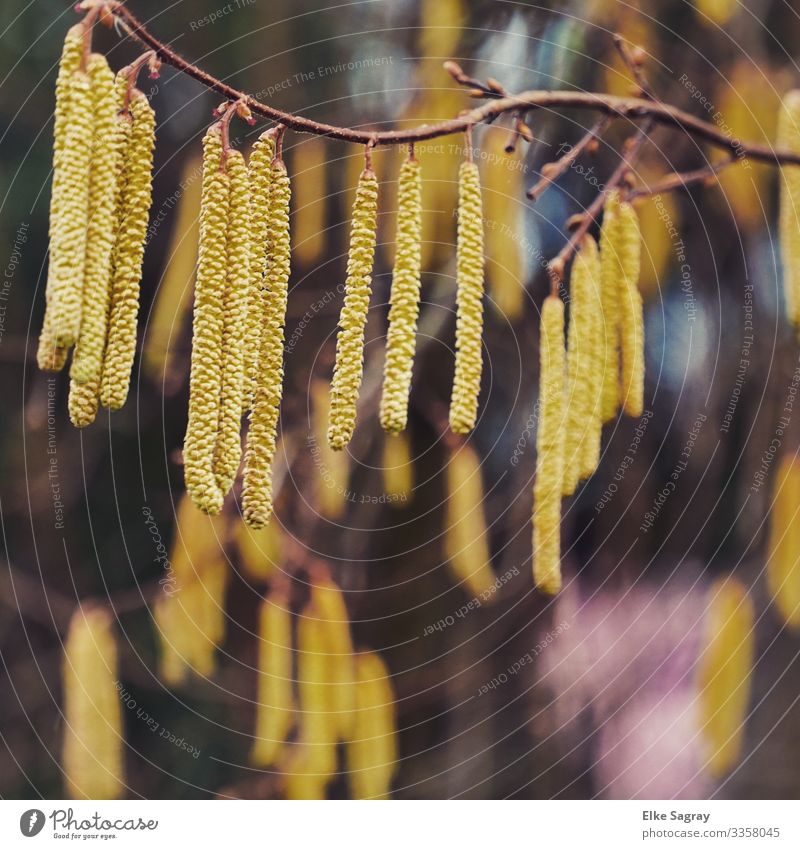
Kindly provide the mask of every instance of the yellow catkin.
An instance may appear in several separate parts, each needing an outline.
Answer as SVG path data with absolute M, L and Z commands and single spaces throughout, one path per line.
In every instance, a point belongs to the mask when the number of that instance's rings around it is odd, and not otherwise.
M 346 494 L 349 480 L 350 460 L 348 453 L 334 450 L 328 442 L 326 433 L 328 416 L 328 386 L 323 380 L 314 380 L 310 388 L 312 444 L 311 452 L 315 467 L 314 476 L 314 490 L 316 506 L 321 514 L 329 520 L 335 520 L 341 517 L 347 505 Z
M 318 613 L 311 605 L 304 609 L 297 626 L 297 669 L 299 701 L 299 730 L 296 756 L 291 759 L 288 771 L 306 775 L 314 775 L 324 785 L 336 769 L 336 743 L 339 736 L 334 689 L 331 685 L 331 667 L 326 628 Z
M 231 149 L 226 158 L 225 167 L 229 176 L 229 204 L 227 236 L 227 274 L 225 286 L 222 346 L 222 369 L 219 430 L 215 452 L 214 467 L 217 483 L 224 497 L 230 489 L 236 476 L 241 459 L 241 430 L 244 351 L 244 333 L 250 283 L 249 267 L 250 249 L 249 193 L 247 167 L 240 152 Z
M 779 232 L 783 274 L 783 284 L 786 314 L 789 321 L 795 328 L 800 328 L 800 169 L 796 166 L 785 166 L 781 170 Z M 777 145 L 800 154 L 800 90 L 794 90 L 787 93 L 783 100 L 779 115 L 777 137 Z
M 408 403 L 413 367 L 420 294 L 422 205 L 421 200 L 421 174 L 419 162 L 410 157 L 403 164 L 399 175 L 396 249 L 390 299 L 389 323 L 387 337 L 383 389 L 380 407 L 381 426 L 390 433 L 400 433 L 407 425 Z
M 94 422 L 99 408 L 99 388 L 96 380 L 85 384 L 80 384 L 71 379 L 68 400 L 68 412 L 71 423 L 78 428 L 85 428 Z
M 312 136 L 301 140 L 294 149 L 292 166 L 295 178 L 293 242 L 294 255 L 298 263 L 303 266 L 312 265 L 321 255 L 325 245 L 326 187 L 326 156 L 325 141 L 320 137 Z
M 258 673 L 256 714 L 254 740 L 250 755 L 252 761 L 256 766 L 267 767 L 277 762 L 294 721 L 294 706 L 292 677 L 293 657 L 292 649 L 291 618 L 287 599 L 283 593 L 274 593 L 263 601 L 259 614 Z
M 110 296 L 111 258 L 116 232 L 116 206 L 119 169 L 119 138 L 116 132 L 117 113 L 122 103 L 105 56 L 93 53 L 86 64 L 93 98 L 94 131 L 91 140 L 92 155 L 89 188 L 89 214 L 86 247 L 81 327 L 70 370 L 71 379 L 80 384 L 95 384 L 95 395 L 99 384 L 106 341 Z
M 46 296 L 46 309 L 38 346 L 37 361 L 40 368 L 47 371 L 59 371 L 65 364 L 68 352 L 67 346 L 57 344 L 53 323 L 52 290 L 57 284 L 56 270 L 59 260 L 56 237 L 63 222 L 65 155 L 70 118 L 72 83 L 75 72 L 79 69 L 83 54 L 83 24 L 77 24 L 68 31 L 63 47 L 56 84 L 56 98 L 54 122 L 54 139 L 53 172 L 50 211 L 50 260 Z
M 349 443 L 355 427 L 357 402 L 363 373 L 364 338 L 371 293 L 371 279 L 376 239 L 378 184 L 375 172 L 368 168 L 361 172 L 353 206 L 344 300 L 339 322 L 334 373 L 331 386 L 328 440 L 332 448 L 339 451 Z
M 117 211 L 118 230 L 112 258 L 111 307 L 108 323 L 108 335 L 101 384 L 101 403 L 112 411 L 121 408 L 127 397 L 135 351 L 141 275 L 145 240 L 152 197 L 152 169 L 155 134 L 155 115 L 145 95 L 134 88 L 131 96 L 129 109 L 132 123 L 126 146 L 122 153 L 124 167 Z
M 224 288 L 226 277 L 226 231 L 228 219 L 229 182 L 227 173 L 220 168 L 222 147 L 219 128 L 215 124 L 206 134 L 203 141 L 204 157 L 199 254 L 194 306 L 188 422 L 183 452 L 186 489 L 194 503 L 207 513 L 220 513 L 224 497 L 213 472 L 213 461 L 218 432 L 222 349 Z
M 50 260 L 47 285 L 47 316 L 45 324 L 52 331 L 54 346 L 68 348 L 75 343 L 80 332 L 87 230 L 89 211 L 89 183 L 91 147 L 86 141 L 92 137 L 93 118 L 92 113 L 93 99 L 88 75 L 79 69 L 73 73 L 69 84 L 68 107 L 63 147 L 56 155 L 57 172 L 54 178 L 54 193 L 51 205 L 51 229 Z
M 589 238 L 584 241 L 573 263 L 570 282 L 570 321 L 568 329 L 566 403 L 566 428 L 564 438 L 564 453 L 563 496 L 570 496 L 583 476 L 586 453 L 585 441 L 591 439 L 594 429 L 593 411 L 595 331 L 591 306 L 593 281 L 597 260 L 597 248 L 593 239 Z
M 373 652 L 362 652 L 356 655 L 356 712 L 353 733 L 346 750 L 349 782 L 353 799 L 389 799 L 392 780 L 397 764 L 398 752 L 395 711 L 395 696 L 388 670 L 380 657 Z
M 343 594 L 337 585 L 326 575 L 316 575 L 312 581 L 311 594 L 313 608 L 320 618 L 328 651 L 328 677 L 331 692 L 329 697 L 332 711 L 331 722 L 335 725 L 339 739 L 347 739 L 352 727 L 354 706 L 354 688 L 355 672 L 353 662 L 353 647 L 350 632 L 350 624 Z
M 783 457 L 776 476 L 770 520 L 769 549 L 766 567 L 767 585 L 773 603 L 788 626 L 795 630 L 800 628 L 800 515 L 800 459 L 792 456 Z
M 110 613 L 100 608 L 82 607 L 73 614 L 66 640 L 63 663 L 64 731 L 62 764 L 66 780 L 66 789 L 68 798 L 97 800 L 121 798 L 123 791 L 123 735 L 120 700 L 118 692 L 117 652 Z
M 596 242 L 588 236 L 581 253 L 587 277 L 587 297 L 585 305 L 585 322 L 587 362 L 584 364 L 588 372 L 589 402 L 587 408 L 587 420 L 580 467 L 580 478 L 587 478 L 595 472 L 599 463 L 601 454 L 603 378 L 604 370 L 603 320 L 601 294 L 601 274 L 600 259 Z
M 603 368 L 602 385 L 602 398 L 601 417 L 604 424 L 616 416 L 619 406 L 620 330 L 620 299 L 621 273 L 619 210 L 620 204 L 619 193 L 615 190 L 608 194 L 605 203 L 600 240 L 601 274 Z
M 498 128 L 489 128 L 482 137 L 483 156 L 480 164 L 483 192 L 484 216 L 489 225 L 485 228 L 486 250 L 486 276 L 490 297 L 501 314 L 512 322 L 521 315 L 525 298 L 525 265 L 524 240 L 521 236 L 524 230 L 524 199 L 525 185 L 524 151 L 520 149 L 507 155 L 504 149 L 507 139 L 507 132 Z
M 413 496 L 414 478 L 414 471 L 410 438 L 406 432 L 395 435 L 388 435 L 384 437 L 383 446 L 383 461 L 382 465 L 384 488 L 386 493 L 391 499 L 391 503 L 396 505 L 408 503 Z
M 461 166 L 459 179 L 458 235 L 457 240 L 457 309 L 455 370 L 449 416 L 451 430 L 456 433 L 465 434 L 471 431 L 475 425 L 481 383 L 484 273 L 483 238 L 483 224 L 480 180 L 477 165 L 465 161 Z
M 706 769 L 715 777 L 720 777 L 734 767 L 741 754 L 751 688 L 752 669 L 755 651 L 754 613 L 753 606 L 744 586 L 734 578 L 718 579 L 709 589 L 703 648 L 698 664 L 698 682 L 701 730 L 707 749 Z
M 275 152 L 275 132 L 267 131 L 258 138 L 253 147 L 248 164 L 248 176 L 250 188 L 250 247 L 249 270 L 250 278 L 245 333 L 246 344 L 244 370 L 243 397 L 243 407 L 245 414 L 252 409 L 259 367 L 261 346 L 257 340 L 262 339 L 262 323 L 268 294 L 265 289 L 265 280 L 271 248 L 270 241 L 270 196 L 273 171 L 271 165 Z
M 488 602 L 494 599 L 493 586 L 495 578 L 492 570 L 483 505 L 484 493 L 479 458 L 475 450 L 468 444 L 464 444 L 451 456 L 446 468 L 447 488 L 444 547 L 449 566 L 455 578 L 470 596 Z
M 637 215 L 631 204 L 622 202 L 619 211 L 619 250 L 621 275 L 619 296 L 620 322 L 620 396 L 624 412 L 632 417 L 641 417 L 644 407 L 644 389 L 645 365 L 643 302 L 638 286 L 641 263 L 641 237 Z
M 565 358 L 564 337 L 564 305 L 558 296 L 551 295 L 545 300 L 542 311 L 540 343 L 540 383 L 536 475 L 534 487 L 533 532 L 533 572 L 535 585 L 542 592 L 553 595 L 561 588 L 560 550 L 560 529 L 564 460 L 564 409 Z
M 281 562 L 283 546 L 281 532 L 278 523 L 272 522 L 261 528 L 256 529 L 250 527 L 243 521 L 238 521 L 234 534 L 235 541 L 240 555 L 240 564 L 246 576 L 255 581 L 264 581 L 270 578 Z
M 289 224 L 290 184 L 283 160 L 273 159 L 269 211 L 269 237 L 270 255 L 267 273 L 261 327 L 260 356 L 253 408 L 250 418 L 245 459 L 242 499 L 244 520 L 252 527 L 261 527 L 269 521 L 273 507 L 271 467 L 275 455 L 280 403 L 283 385 L 284 329 L 287 304 L 290 269 L 290 231 Z
M 148 321 L 147 332 L 142 354 L 143 369 L 152 381 L 164 379 L 167 384 L 173 376 L 176 351 L 173 340 L 180 337 L 191 303 L 192 285 L 197 258 L 197 246 L 199 238 L 199 215 L 201 192 L 202 161 L 198 155 L 188 159 L 182 172 L 179 185 L 173 197 L 177 200 L 175 221 L 167 251 L 167 264 L 160 281 L 154 305 Z

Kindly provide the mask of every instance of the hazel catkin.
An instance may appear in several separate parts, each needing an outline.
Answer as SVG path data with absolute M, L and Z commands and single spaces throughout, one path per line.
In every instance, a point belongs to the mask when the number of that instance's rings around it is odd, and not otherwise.
M 604 365 L 602 380 L 602 400 L 601 417 L 604 424 L 616 416 L 619 407 L 620 333 L 620 281 L 622 273 L 620 251 L 620 202 L 618 190 L 608 193 L 605 203 L 600 239 L 602 315 L 602 340 Z
M 633 417 L 641 417 L 644 407 L 644 386 L 645 366 L 643 301 L 638 287 L 641 263 L 641 237 L 636 213 L 630 202 L 620 204 L 618 228 L 620 268 L 619 290 L 620 330 L 620 396 L 624 412 Z
M 359 652 L 355 658 L 356 681 L 355 690 L 355 719 L 353 731 L 346 750 L 349 782 L 353 799 L 385 799 L 389 797 L 392 779 L 397 765 L 398 753 L 395 712 L 395 696 L 388 670 L 381 658 L 374 652 Z
M 332 448 L 340 451 L 349 443 L 355 427 L 357 402 L 363 373 L 364 338 L 371 291 L 371 278 L 376 239 L 378 186 L 377 178 L 372 168 L 365 168 L 360 176 L 353 207 L 344 301 L 340 315 L 334 372 L 331 386 L 328 440 Z
M 291 618 L 285 593 L 275 592 L 264 600 L 259 613 L 258 678 L 254 741 L 250 755 L 252 763 L 261 767 L 271 766 L 277 762 L 287 736 L 294 722 L 294 701 L 292 687 L 292 671 L 293 663 L 291 629 Z
M 800 328 L 800 170 L 797 166 L 791 165 L 781 169 L 779 225 L 780 246 L 782 259 L 784 301 L 787 318 L 794 328 Z M 792 90 L 785 95 L 782 102 L 778 121 L 777 142 L 778 146 L 800 154 L 800 90 Z
M 76 610 L 72 617 L 65 643 L 65 652 L 63 660 L 64 730 L 62 765 L 66 780 L 67 796 L 74 799 L 98 800 L 119 798 L 123 791 L 123 737 L 120 700 L 118 690 L 117 652 L 110 614 L 102 608 L 85 606 Z
M 289 224 L 290 184 L 283 160 L 276 157 L 272 160 L 269 214 L 269 243 L 270 254 L 266 277 L 259 361 L 253 408 L 250 416 L 246 447 L 242 496 L 243 518 L 252 527 L 262 527 L 269 521 L 273 507 L 272 482 L 272 464 L 275 454 L 279 413 L 283 384 L 284 332 L 290 270 L 290 228 Z
M 601 291 L 601 273 L 599 252 L 595 240 L 588 237 L 582 252 L 587 281 L 587 293 L 584 308 L 585 342 L 587 359 L 588 389 L 587 420 L 581 455 L 580 470 L 580 478 L 587 478 L 595 472 L 600 460 L 602 427 L 603 423 L 601 414 L 603 391 L 604 357 L 603 322 Z
M 276 146 L 274 130 L 267 130 L 255 141 L 248 162 L 248 177 L 250 189 L 250 247 L 249 270 L 250 278 L 245 333 L 246 344 L 243 383 L 243 409 L 246 414 L 252 409 L 260 360 L 262 328 L 268 294 L 265 287 L 265 279 L 271 251 L 270 236 L 270 195 L 273 170 L 271 166 Z
M 111 261 L 117 228 L 116 208 L 120 158 L 120 138 L 116 131 L 117 113 L 122 105 L 122 99 L 105 57 L 98 54 L 91 54 L 87 64 L 87 72 L 92 90 L 94 127 L 91 143 L 92 155 L 89 186 L 89 217 L 87 230 L 81 326 L 70 370 L 70 376 L 78 384 L 98 384 L 93 394 L 97 395 L 106 343 L 111 286 Z
M 540 385 L 536 472 L 534 488 L 533 535 L 533 570 L 535 586 L 541 591 L 550 595 L 557 593 L 561 585 L 560 552 L 560 528 L 564 462 L 564 389 L 565 367 L 564 332 L 564 304 L 558 296 L 550 295 L 544 302 L 542 311 L 540 345 Z
M 457 304 L 455 372 L 449 414 L 450 426 L 453 432 L 463 434 L 470 432 L 475 424 L 481 383 L 484 274 L 483 225 L 480 180 L 477 165 L 472 162 L 463 162 L 460 169 L 457 246 Z
M 249 272 L 250 248 L 249 193 L 247 168 L 240 151 L 230 150 L 225 157 L 225 168 L 229 176 L 229 200 L 227 238 L 227 272 L 223 302 L 222 366 L 218 439 L 215 449 L 214 468 L 217 483 L 224 497 L 231 488 L 241 460 L 241 431 L 244 346 L 244 331 L 248 301 L 248 290 L 251 282 Z
M 421 199 L 421 175 L 419 161 L 410 157 L 404 162 L 399 175 L 396 251 L 391 289 L 389 319 L 380 414 L 381 425 L 387 432 L 395 434 L 405 429 L 407 421 L 408 403 L 413 367 L 420 293 L 422 204 Z
M 78 428 L 85 428 L 94 422 L 99 408 L 99 384 L 96 380 L 92 380 L 87 383 L 81 384 L 71 378 L 68 399 L 68 412 L 71 423 Z
M 152 171 L 155 123 L 155 116 L 147 97 L 135 88 L 131 93 L 129 108 L 132 123 L 125 148 L 122 152 L 124 167 L 118 198 L 117 218 L 118 228 L 112 259 L 111 302 L 101 384 L 101 403 L 112 411 L 121 408 L 127 397 L 135 352 L 141 275 L 145 240 L 152 197 Z
M 595 376 L 593 372 L 595 340 L 591 304 L 593 281 L 597 259 L 597 248 L 593 239 L 587 238 L 583 242 L 573 264 L 570 280 L 570 317 L 568 333 L 566 391 L 565 403 L 567 412 L 564 446 L 563 496 L 572 495 L 580 479 L 584 476 L 585 442 L 591 438 L 594 424 L 593 392 Z
M 224 288 L 227 262 L 226 244 L 229 198 L 229 181 L 227 173 L 221 169 L 222 146 L 219 126 L 213 125 L 203 139 L 204 154 L 200 236 L 194 309 L 188 422 L 183 451 L 186 489 L 194 503 L 207 513 L 215 514 L 221 511 L 223 496 L 213 471 L 214 453 L 218 434 L 221 381 Z

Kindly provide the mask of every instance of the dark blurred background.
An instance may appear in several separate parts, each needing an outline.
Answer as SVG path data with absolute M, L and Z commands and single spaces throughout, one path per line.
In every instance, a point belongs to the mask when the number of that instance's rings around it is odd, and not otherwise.
M 763 575 L 772 460 L 763 486 L 753 486 L 775 439 L 777 455 L 797 452 L 797 411 L 780 427 L 799 352 L 782 316 L 776 232 L 777 173 L 747 161 L 713 185 L 642 203 L 648 370 L 645 417 L 608 427 L 601 468 L 563 508 L 565 591 L 553 602 L 536 595 L 530 580 L 530 521 L 538 368 L 538 314 L 547 286 L 541 263 L 561 249 L 565 220 L 591 202 L 632 128 L 619 121 L 582 163 L 533 205 L 523 194 L 563 143 L 575 143 L 596 116 L 580 111 L 530 116 L 536 138 L 512 168 L 499 154 L 506 129 L 482 129 L 475 134 L 486 193 L 487 228 L 501 218 L 518 236 L 490 237 L 481 421 L 470 441 L 480 454 L 493 569 L 506 579 L 492 601 L 433 631 L 472 598 L 443 562 L 445 468 L 452 448 L 442 435 L 453 372 L 456 137 L 420 149 L 426 185 L 424 298 L 409 427 L 415 488 L 401 503 L 385 503 L 384 444 L 377 418 L 393 239 L 395 154 L 378 150 L 375 165 L 382 182 L 380 248 L 376 263 L 360 424 L 339 479 L 349 495 L 339 516 L 325 517 L 315 486 L 313 385 L 330 377 L 347 246 L 348 210 L 362 149 L 328 140 L 314 152 L 307 136 L 286 134 L 287 162 L 296 182 L 293 226 L 324 238 L 295 251 L 287 325 L 287 380 L 282 416 L 277 523 L 282 533 L 277 567 L 298 575 L 309 558 L 327 562 L 346 594 L 356 644 L 382 653 L 396 688 L 400 757 L 394 784 L 396 798 L 795 797 L 800 791 L 800 763 L 786 756 L 800 741 L 798 641 L 770 605 Z M 62 797 L 60 664 L 66 623 L 79 599 L 108 599 L 118 616 L 122 682 L 141 707 L 201 751 L 197 759 L 158 738 L 125 710 L 126 776 L 130 797 L 271 796 L 277 792 L 271 779 L 248 765 L 254 714 L 257 605 L 267 584 L 243 568 L 237 546 L 226 540 L 231 576 L 225 600 L 226 628 L 214 675 L 171 690 L 158 679 L 151 602 L 161 571 L 142 509 L 150 508 L 166 543 L 183 489 L 180 451 L 186 419 L 190 327 L 185 312 L 193 256 L 176 270 L 187 207 L 201 139 L 219 98 L 167 66 L 148 89 L 158 120 L 151 230 L 145 257 L 138 356 L 128 405 L 79 433 L 66 415 L 68 380 L 37 371 L 34 355 L 44 302 L 54 82 L 61 41 L 76 16 L 65 2 L 4 2 L 0 11 L 0 211 L 3 570 L 0 574 L 0 796 Z M 784 0 L 747 0 L 742 4 L 662 0 L 530 3 L 495 0 L 375 0 L 334 6 L 313 0 L 203 0 L 169 5 L 133 0 L 127 5 L 159 38 L 222 79 L 280 108 L 340 125 L 382 129 L 452 116 L 472 103 L 440 67 L 450 57 L 479 79 L 494 76 L 510 90 L 572 88 L 626 93 L 632 84 L 611 42 L 616 30 L 648 52 L 646 70 L 659 96 L 751 141 L 773 140 L 779 95 L 798 83 L 799 18 Z M 756 609 L 756 661 L 742 756 L 727 776 L 707 774 L 694 685 L 707 588 L 715 577 L 734 573 L 747 588 Z M 643 186 L 719 156 L 678 131 L 656 130 L 635 174 Z M 94 41 L 116 70 L 141 52 L 127 40 L 99 27 Z M 690 442 L 689 457 L 669 498 L 646 520 Z M 244 147 L 265 127 L 236 123 L 233 133 Z M 225 506 L 231 540 L 236 533 L 238 505 Z M 165 287 L 170 271 L 182 275 L 178 289 Z M 155 322 L 160 296 L 168 321 Z M 502 673 L 508 680 L 477 695 Z M 507 672 L 529 653 L 535 661 Z M 745 343 L 750 365 L 739 368 Z M 340 780 L 330 795 L 347 794 Z

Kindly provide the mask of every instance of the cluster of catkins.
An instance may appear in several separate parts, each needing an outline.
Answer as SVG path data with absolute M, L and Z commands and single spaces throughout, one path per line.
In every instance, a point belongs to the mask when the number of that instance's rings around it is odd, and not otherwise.
M 552 293 L 544 302 L 541 319 L 539 419 L 533 519 L 533 557 L 535 585 L 544 593 L 555 594 L 561 587 L 560 548 L 561 499 L 574 493 L 579 481 L 592 475 L 599 462 L 602 425 L 616 417 L 620 406 L 629 416 L 641 416 L 644 403 L 644 329 L 642 300 L 638 288 L 641 242 L 637 216 L 632 206 L 615 190 L 608 193 L 604 208 L 599 250 L 594 238 L 585 236 L 571 268 L 569 333 L 565 350 L 565 306 L 558 294 Z
M 70 30 L 65 41 L 56 86 L 53 179 L 50 218 L 50 258 L 46 291 L 46 309 L 37 352 L 39 368 L 50 371 L 62 370 L 74 345 L 70 371 L 69 415 L 75 426 L 84 427 L 95 419 L 99 404 L 113 410 L 122 407 L 127 396 L 135 348 L 142 258 L 151 198 L 151 175 L 155 125 L 154 114 L 144 94 L 133 87 L 133 68 L 124 68 L 114 77 L 104 56 L 84 51 L 84 28 L 80 23 Z

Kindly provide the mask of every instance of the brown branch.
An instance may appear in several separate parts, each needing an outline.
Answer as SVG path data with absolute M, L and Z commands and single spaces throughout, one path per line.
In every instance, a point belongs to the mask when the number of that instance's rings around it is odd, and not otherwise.
M 649 188 L 639 188 L 628 193 L 628 201 L 643 197 L 651 197 L 712 179 L 720 172 L 737 161 L 734 157 L 687 172 L 678 172 Z
M 409 129 L 380 132 L 365 131 L 325 124 L 280 110 L 259 101 L 223 82 L 185 59 L 150 33 L 122 3 L 113 3 L 111 11 L 132 38 L 154 51 L 162 62 L 175 68 L 231 101 L 243 100 L 253 112 L 297 131 L 362 144 L 391 145 L 422 141 L 460 133 L 470 126 L 492 121 L 501 114 L 517 111 L 522 113 L 535 109 L 590 109 L 612 117 L 619 117 L 633 121 L 648 118 L 658 124 L 676 128 L 737 155 L 771 163 L 800 165 L 800 153 L 755 143 L 743 144 L 727 135 L 715 126 L 673 106 L 648 99 L 587 92 L 533 90 L 514 96 L 498 96 L 490 90 L 496 98 L 455 118 L 438 123 Z

